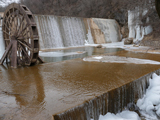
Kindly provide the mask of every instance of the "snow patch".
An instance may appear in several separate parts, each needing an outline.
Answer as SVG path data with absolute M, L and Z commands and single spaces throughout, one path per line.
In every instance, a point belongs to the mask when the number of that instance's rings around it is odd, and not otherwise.
M 156 75 L 158 74 L 153 73 L 152 78 L 149 79 L 149 86 L 147 90 L 146 89 L 146 93 L 142 98 L 137 101 L 137 106 L 139 107 L 141 115 L 145 117 L 146 120 L 159 120 L 160 118 L 160 76 Z M 120 113 L 114 114 L 109 112 L 105 115 L 100 115 L 99 120 L 141 120 L 137 113 L 133 111 L 125 110 Z M 92 118 L 91 120 L 93 120 Z
M 120 112 L 122 113 L 114 114 L 109 112 L 105 115 L 103 117 L 101 114 L 99 120 L 141 120 L 137 113 L 132 111 L 125 110 L 125 111 Z M 91 120 L 93 120 L 92 118 Z
M 149 82 L 149 86 L 147 90 L 145 95 L 142 97 L 144 98 L 142 98 L 137 101 L 137 105 L 140 109 L 140 113 L 148 119 L 155 120 L 159 120 L 158 116 L 159 118 L 160 116 L 160 76 L 158 76 L 158 75 L 154 73 L 152 76 L 152 80 L 150 77 Z
M 56 57 L 67 56 L 71 55 L 82 54 L 86 53 L 86 51 L 82 51 L 72 52 L 44 52 L 40 51 L 39 54 L 40 56 L 45 57 Z
M 102 59 L 104 57 L 94 57 L 92 58 L 98 59 Z

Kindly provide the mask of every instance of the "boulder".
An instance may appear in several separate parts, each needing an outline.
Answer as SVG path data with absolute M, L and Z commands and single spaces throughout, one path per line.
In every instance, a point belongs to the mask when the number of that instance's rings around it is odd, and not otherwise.
M 129 31 L 128 26 L 125 26 L 121 27 L 121 30 L 122 38 L 127 38 L 129 35 Z
M 125 46 L 126 45 L 133 44 L 133 38 L 126 38 L 124 41 Z
M 98 46 L 95 47 L 97 48 L 102 48 L 103 46 L 102 45 L 98 45 Z

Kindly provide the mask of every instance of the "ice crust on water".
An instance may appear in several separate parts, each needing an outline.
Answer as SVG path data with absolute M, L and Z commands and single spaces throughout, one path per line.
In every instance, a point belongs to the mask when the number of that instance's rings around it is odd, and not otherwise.
M 102 59 L 104 57 L 94 57 L 92 58 L 98 59 Z
M 40 56 L 45 57 L 56 57 L 69 56 L 73 55 L 82 54 L 86 53 L 86 51 L 82 51 L 70 52 L 44 52 L 40 51 L 39 54 Z
M 159 120 L 160 114 L 160 76 L 156 75 L 158 74 L 153 73 L 152 78 L 149 79 L 149 86 L 146 91 L 146 94 L 142 97 L 144 98 L 140 98 L 137 102 L 137 106 L 138 106 L 140 110 L 139 110 L 142 116 L 144 116 L 146 120 Z M 101 114 L 99 120 L 141 120 L 137 113 L 133 111 L 126 110 L 124 111 L 120 112 L 122 113 L 114 114 L 109 112 L 105 115 L 103 117 Z

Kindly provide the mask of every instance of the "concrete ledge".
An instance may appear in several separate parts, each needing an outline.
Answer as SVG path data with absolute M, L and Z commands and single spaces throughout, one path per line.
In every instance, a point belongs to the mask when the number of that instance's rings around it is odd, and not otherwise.
M 138 100 L 137 99 L 142 97 L 146 91 L 146 89 L 148 86 L 149 82 L 149 78 L 151 78 L 153 73 L 160 75 L 160 69 L 145 75 L 134 81 L 126 84 L 118 88 L 114 89 L 94 98 L 94 99 L 87 101 L 83 104 L 64 112 L 65 113 L 63 113 L 56 115 L 53 116 L 54 120 L 68 120 L 68 118 L 71 120 L 89 120 L 92 118 L 94 118 L 94 120 L 98 120 L 100 114 L 104 115 L 108 112 L 117 113 L 120 111 L 121 111 L 126 107 L 128 103 L 134 103 Z

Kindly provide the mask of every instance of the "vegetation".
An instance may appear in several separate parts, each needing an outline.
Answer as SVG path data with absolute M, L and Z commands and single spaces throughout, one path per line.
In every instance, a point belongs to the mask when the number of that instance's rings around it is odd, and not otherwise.
M 90 17 L 103 18 L 116 19 L 119 23 L 122 26 L 127 25 L 128 17 L 128 10 L 137 10 L 137 14 L 139 10 L 140 15 L 140 19 L 141 23 L 144 26 L 149 24 L 153 26 L 154 31 L 160 32 L 160 28 L 156 26 L 160 26 L 159 18 L 156 11 L 155 6 L 155 0 L 20 0 L 22 4 L 24 4 L 28 6 L 33 13 L 38 14 L 52 14 L 62 16 L 70 16 L 85 17 L 89 18 Z M 146 22 L 148 17 L 150 18 L 149 22 L 150 23 Z M 144 16 L 144 10 L 147 10 L 147 12 Z
M 136 10 L 138 11 L 134 13 L 137 13 L 139 12 L 140 16 L 139 18 L 141 22 L 141 23 L 138 24 L 143 24 L 143 26 L 148 25 L 148 24 L 152 25 L 154 31 L 157 31 L 154 33 L 158 33 L 160 32 L 160 28 L 156 26 L 160 26 L 159 18 L 155 8 L 155 0 L 20 0 L 20 3 L 25 5 L 35 14 L 49 14 L 61 16 L 68 16 L 85 17 L 89 18 L 90 17 L 103 18 L 116 19 L 121 26 L 127 25 L 128 17 L 128 10 Z M 0 11 L 2 11 L 5 9 L 1 6 Z M 147 12 L 144 16 L 144 10 L 147 10 Z M 4 2 L 7 0 L 0 0 L 0 2 Z M 149 16 L 149 22 L 146 22 Z M 137 19 L 138 18 L 134 19 L 137 20 Z

